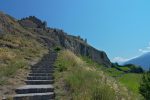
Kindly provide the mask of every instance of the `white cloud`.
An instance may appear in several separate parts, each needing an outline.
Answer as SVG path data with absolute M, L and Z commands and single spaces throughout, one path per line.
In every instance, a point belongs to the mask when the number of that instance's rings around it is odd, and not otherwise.
M 148 49 L 150 49 L 150 45 L 149 47 L 145 47 Z
M 130 60 L 122 57 L 115 57 L 112 59 L 112 62 L 116 63 L 114 62 L 121 63 L 122 63 L 128 60 Z
M 143 54 L 144 53 L 150 52 L 150 42 L 149 42 L 147 47 L 146 47 L 143 49 L 139 49 L 138 51 L 142 53 L 141 55 L 140 53 L 140 55 L 129 58 L 118 57 L 114 57 L 111 61 L 115 63 L 116 62 L 120 64 L 121 64 L 127 61 L 135 58 L 138 57 Z
M 139 49 L 139 52 L 143 53 L 150 52 L 150 49 L 146 48 L 148 49 Z
M 115 57 L 111 60 L 114 64 L 115 63 L 118 62 L 116 63 L 123 64 L 125 62 L 138 57 L 140 56 L 133 56 L 135 57 L 127 58 L 119 57 Z
M 141 53 L 145 53 L 150 52 L 150 42 L 149 42 L 147 47 L 143 49 L 139 49 L 139 50 Z

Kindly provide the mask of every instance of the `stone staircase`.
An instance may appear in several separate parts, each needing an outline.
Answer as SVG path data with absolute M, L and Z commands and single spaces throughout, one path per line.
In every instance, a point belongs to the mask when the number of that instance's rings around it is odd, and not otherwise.
M 55 96 L 53 84 L 54 82 L 54 78 L 53 74 L 54 70 L 54 65 L 53 65 L 55 61 L 56 57 L 57 54 L 55 52 L 51 52 L 49 55 L 45 55 L 41 61 L 35 65 L 31 67 L 31 71 L 28 75 L 27 78 L 26 82 L 25 80 L 26 85 L 20 87 L 15 90 L 16 94 L 17 95 L 12 96 L 12 99 L 15 100 L 54 100 Z M 3 100 L 9 100 L 5 98 L 4 98 Z

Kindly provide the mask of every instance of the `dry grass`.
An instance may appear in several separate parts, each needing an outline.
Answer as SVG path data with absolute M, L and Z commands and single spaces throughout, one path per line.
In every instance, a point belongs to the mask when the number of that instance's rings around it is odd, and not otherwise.
M 110 76 L 101 69 L 102 67 L 102 65 L 98 65 L 98 64 L 94 62 L 89 59 L 82 59 L 79 57 L 78 57 L 68 50 L 64 50 L 60 52 L 58 58 L 56 62 L 57 69 L 58 69 L 56 73 L 55 72 L 56 81 L 55 85 L 56 89 L 56 95 L 57 93 L 56 100 L 71 100 L 69 99 L 76 100 L 139 100 L 141 99 L 136 96 L 124 86 L 121 84 L 114 78 Z
M 13 52 L 8 48 L 0 48 L 0 60 L 1 60 L 5 61 L 10 60 L 16 57 L 16 54 Z
M 24 69 L 20 69 L 16 71 L 18 72 L 13 76 L 9 78 L 7 78 L 7 84 L 2 85 L 2 87 L 0 84 L 0 100 L 1 100 L 3 96 L 12 95 L 16 93 L 14 91 L 15 89 L 16 88 L 20 85 L 26 84 L 24 82 L 25 78 L 26 80 L 27 74 L 29 71 L 30 70 Z
M 29 31 L 25 29 L 21 26 L 19 24 L 15 19 L 2 13 L 0 13 L 0 27 L 2 30 L 3 34 L 0 34 L 0 97 L 2 97 L 2 95 L 12 93 L 14 87 L 20 85 L 18 84 L 23 84 L 24 77 L 26 76 L 26 73 L 31 63 L 34 62 L 34 59 L 38 59 L 42 57 L 44 54 L 48 52 L 48 48 L 44 47 L 42 43 L 38 42 L 36 36 L 38 35 L 34 35 Z
M 22 39 L 24 40 L 24 44 L 23 41 L 21 39 L 15 40 L 15 37 L 13 41 L 13 38 L 11 41 L 1 40 L 4 41 L 3 43 L 7 43 L 20 46 L 22 47 L 13 48 L 7 47 L 0 47 L 0 97 L 4 96 L 5 95 L 9 95 L 14 93 L 14 89 L 19 86 L 19 85 L 24 84 L 24 80 L 26 76 L 30 65 L 34 60 L 34 59 L 38 59 L 42 57 L 44 54 L 48 52 L 47 48 L 43 47 L 42 44 L 41 44 L 36 41 L 32 39 L 28 40 L 29 39 Z M 1 44 L 2 42 L 0 40 L 0 42 Z
M 102 78 L 96 70 L 88 66 L 82 59 L 78 57 L 68 50 L 65 51 L 65 50 L 60 53 L 58 58 L 56 62 L 56 65 L 58 69 L 58 72 L 55 73 L 56 77 L 56 84 L 55 84 L 57 89 L 56 90 L 57 93 L 55 94 L 58 94 L 56 98 L 59 100 L 71 100 L 69 99 L 76 100 L 115 100 L 115 93 L 113 89 L 109 86 L 101 81 L 102 79 Z
M 109 70 L 111 69 L 109 69 L 98 64 L 94 62 L 90 59 L 85 57 L 82 57 L 82 59 L 90 66 L 88 67 L 94 69 L 94 70 L 99 72 L 99 74 L 102 78 L 102 79 L 101 81 L 108 85 L 115 90 L 115 95 L 116 93 L 117 100 L 123 100 L 121 99 L 130 100 L 143 100 L 143 98 L 139 95 L 135 95 L 135 93 L 126 87 L 127 86 L 121 83 L 120 82 L 119 80 L 111 76 L 115 75 L 113 74 L 113 75 L 108 73 L 106 70 L 106 69 Z M 117 74 L 119 73 L 114 70 L 111 70 L 112 72 L 116 74 Z M 126 79 L 126 83 L 127 82 L 131 80 Z

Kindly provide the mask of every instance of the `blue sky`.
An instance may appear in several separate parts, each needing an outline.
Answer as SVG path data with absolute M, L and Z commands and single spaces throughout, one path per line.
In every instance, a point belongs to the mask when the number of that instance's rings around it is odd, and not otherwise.
M 79 35 L 84 38 L 86 38 L 91 45 L 100 50 L 104 50 L 108 55 L 111 60 L 116 61 L 120 60 L 123 61 L 128 59 L 142 54 L 142 53 L 150 51 L 150 44 L 149 46 L 150 38 L 150 0 L 0 0 L 0 10 L 18 19 L 24 17 L 32 15 L 36 16 L 41 19 L 47 21 L 49 27 L 53 27 L 62 29 L 66 32 L 75 35 Z

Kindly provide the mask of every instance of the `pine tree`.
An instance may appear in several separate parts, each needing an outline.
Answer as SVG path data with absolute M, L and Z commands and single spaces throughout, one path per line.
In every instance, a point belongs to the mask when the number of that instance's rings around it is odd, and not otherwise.
M 143 78 L 142 76 L 142 81 L 140 87 L 140 92 L 144 97 L 146 100 L 150 100 L 150 69 L 148 72 L 144 73 Z

